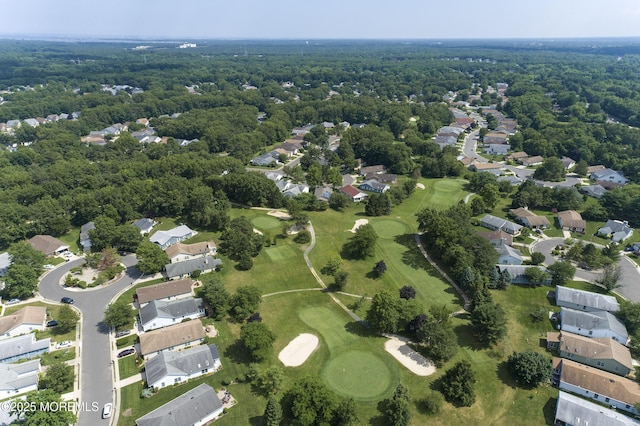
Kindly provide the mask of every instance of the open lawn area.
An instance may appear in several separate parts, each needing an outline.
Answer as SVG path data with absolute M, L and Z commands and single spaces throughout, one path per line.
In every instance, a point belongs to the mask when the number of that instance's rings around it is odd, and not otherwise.
M 136 363 L 136 359 L 137 355 L 132 355 L 128 356 L 118 359 L 118 363 L 119 373 L 120 380 L 127 378 L 139 373 L 139 369 Z

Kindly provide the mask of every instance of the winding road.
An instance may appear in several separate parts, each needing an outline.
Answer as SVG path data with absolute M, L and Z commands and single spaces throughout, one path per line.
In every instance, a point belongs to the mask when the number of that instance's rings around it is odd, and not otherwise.
M 124 275 L 114 283 L 103 288 L 74 291 L 68 290 L 60 286 L 61 278 L 72 268 L 80 265 L 85 262 L 84 258 L 71 261 L 61 265 L 47 273 L 42 279 L 39 286 L 39 292 L 42 297 L 58 304 L 60 299 L 66 296 L 74 299 L 74 306 L 82 313 L 81 338 L 77 348 L 81 353 L 80 368 L 80 403 L 89 408 L 93 402 L 97 402 L 100 407 L 98 411 L 85 410 L 78 413 L 78 426 L 94 426 L 98 424 L 109 424 L 109 419 L 103 420 L 101 416 L 101 410 L 105 403 L 114 401 L 113 367 L 109 339 L 109 330 L 102 321 L 106 307 L 119 292 L 132 284 L 141 274 L 135 267 L 137 261 L 134 255 L 123 257 L 122 262 L 127 268 Z
M 622 269 L 622 276 L 620 280 L 620 287 L 614 291 L 623 297 L 633 302 L 640 302 L 640 269 L 636 263 L 623 255 L 620 260 L 619 264 Z M 564 243 L 564 238 L 548 238 L 537 242 L 531 245 L 531 252 L 539 252 L 545 255 L 545 264 L 550 265 L 559 260 L 551 254 L 555 247 Z M 596 271 L 590 271 L 577 268 L 575 276 L 578 279 L 588 281 L 594 283 L 600 276 L 600 272 Z

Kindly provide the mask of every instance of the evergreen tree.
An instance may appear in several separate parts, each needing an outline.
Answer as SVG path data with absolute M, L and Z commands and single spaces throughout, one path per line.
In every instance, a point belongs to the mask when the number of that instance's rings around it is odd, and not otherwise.
M 264 415 L 266 426 L 279 426 L 283 419 L 283 411 L 281 406 L 275 396 L 270 396 L 267 401 Z

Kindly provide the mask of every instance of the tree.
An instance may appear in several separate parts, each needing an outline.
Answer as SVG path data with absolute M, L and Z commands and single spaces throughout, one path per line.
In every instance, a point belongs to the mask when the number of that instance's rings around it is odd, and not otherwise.
M 409 404 L 410 400 L 408 389 L 405 385 L 399 383 L 390 399 L 386 400 L 385 418 L 386 419 L 385 424 L 396 426 L 409 426 L 411 422 L 411 413 Z
M 295 238 L 294 236 L 294 241 L 299 244 L 306 244 L 310 242 L 312 238 L 311 235 L 310 231 L 309 231 L 305 229 L 296 234 Z
M 349 257 L 355 259 L 364 259 L 367 257 L 373 256 L 376 242 L 378 237 L 373 227 L 369 224 L 365 224 L 356 229 L 355 235 L 348 240 L 343 247 L 345 254 Z
M 379 260 L 374 267 L 374 273 L 379 277 L 386 272 L 387 268 L 387 266 L 384 260 Z
M 279 426 L 283 419 L 283 411 L 281 406 L 279 402 L 273 395 L 268 398 L 266 407 L 264 415 L 266 426 Z
M 433 317 L 428 319 L 416 330 L 416 336 L 419 342 L 425 345 L 430 358 L 437 362 L 442 363 L 447 361 L 453 357 L 457 352 L 459 346 L 456 335 L 448 322 L 442 322 Z
M 74 377 L 74 372 L 73 367 L 61 361 L 56 361 L 47 367 L 44 379 L 44 383 L 41 383 L 42 388 L 50 389 L 57 393 L 62 394 L 70 391 L 73 389 Z
M 346 195 L 336 191 L 334 191 L 329 198 L 329 207 L 334 210 L 339 211 L 343 211 L 351 202 L 350 198 Z
M 144 241 L 137 247 L 136 254 L 138 261 L 137 268 L 144 274 L 153 274 L 162 271 L 166 264 L 170 263 L 168 256 L 157 244 L 148 241 Z
M 233 295 L 230 300 L 230 311 L 231 315 L 238 319 L 244 319 L 257 310 L 262 300 L 261 290 L 254 286 L 241 286 L 236 290 L 236 294 Z
M 525 269 L 524 275 L 529 282 L 533 284 L 542 284 L 546 282 L 549 278 L 549 274 L 543 270 L 536 266 L 532 266 Z
M 631 335 L 635 335 L 640 329 L 640 303 L 634 303 L 623 299 L 620 305 L 620 309 L 617 315 L 625 324 L 628 330 Z
M 328 424 L 332 421 L 337 404 L 337 398 L 321 381 L 318 377 L 311 377 L 307 376 L 294 384 L 288 394 L 291 405 L 291 412 L 297 423 L 303 426 L 320 425 Z
M 211 316 L 217 320 L 221 320 L 225 317 L 229 309 L 231 296 L 227 291 L 220 279 L 211 275 L 207 275 L 203 282 L 202 288 L 200 294 L 212 310 Z
M 547 381 L 551 378 L 552 368 L 550 360 L 541 353 L 529 351 L 517 353 L 515 352 L 509 357 L 507 362 L 515 379 L 520 383 L 530 386 L 534 386 Z
M 442 381 L 442 392 L 445 398 L 452 403 L 461 406 L 471 406 L 475 401 L 475 386 L 476 380 L 474 372 L 470 363 L 466 360 L 462 360 L 446 371 Z
M 347 283 L 348 273 L 348 272 L 341 270 L 334 274 L 334 284 L 336 288 L 340 291 L 343 290 Z
M 398 322 L 400 318 L 398 300 L 385 290 L 382 290 L 374 296 L 370 307 L 366 315 L 366 320 L 373 329 L 381 333 L 393 333 L 397 332 Z
M 104 322 L 107 326 L 116 330 L 124 329 L 130 327 L 133 321 L 136 312 L 131 308 L 130 304 L 123 300 L 117 300 L 117 301 L 109 305 L 105 311 Z
M 24 420 L 20 423 L 26 426 L 39 426 L 43 425 L 52 426 L 67 426 L 71 424 L 75 424 L 77 419 L 75 414 L 70 410 L 61 409 L 63 400 L 60 395 L 50 388 L 44 390 L 32 391 L 26 394 L 24 404 L 16 404 L 15 407 L 22 408 L 20 411 L 13 411 L 10 413 Z M 45 407 L 42 409 L 33 410 L 29 407 Z
M 27 299 L 33 296 L 33 293 L 37 290 L 38 282 L 38 273 L 33 267 L 25 264 L 16 264 L 12 263 L 8 269 L 5 279 L 5 287 L 3 292 L 7 299 L 15 298 L 22 299 Z
M 494 184 L 491 183 L 484 186 L 479 194 L 484 202 L 485 206 L 489 209 L 493 209 L 497 204 L 500 198 L 498 187 Z
M 321 272 L 326 275 L 333 275 L 337 272 L 342 269 L 342 259 L 339 255 L 335 254 L 330 257 L 326 265 L 322 267 Z
M 260 362 L 268 358 L 272 351 L 273 344 L 275 341 L 275 336 L 263 322 L 251 322 L 242 326 L 240 334 L 240 338 L 254 360 Z
M 471 200 L 471 201 L 470 205 L 472 213 L 475 216 L 479 215 L 485 212 L 487 208 L 487 207 L 483 198 L 481 197 L 476 197 Z
M 474 329 L 474 333 L 478 340 L 488 344 L 493 345 L 503 338 L 506 334 L 507 330 L 506 323 L 507 321 L 505 312 L 500 305 L 491 303 L 484 303 L 476 306 L 471 314 L 471 322 Z
M 333 420 L 334 424 L 342 426 L 349 426 L 353 425 L 358 424 L 359 420 L 356 409 L 356 405 L 353 398 L 349 397 L 344 399 L 339 402 L 334 411 L 334 418 Z
M 383 193 L 379 194 L 375 193 L 369 196 L 365 206 L 365 214 L 369 216 L 379 216 L 386 215 L 390 214 L 391 210 L 391 201 L 389 196 L 387 193 Z
M 246 217 L 242 216 L 230 221 L 229 225 L 222 233 L 220 237 L 220 243 L 219 248 L 220 252 L 236 260 L 246 259 L 250 257 L 256 257 L 264 246 L 264 236 L 254 232 L 252 223 Z M 251 269 L 245 267 L 250 265 L 245 265 L 241 269 L 246 270 Z
M 585 176 L 589 173 L 588 172 L 589 163 L 583 159 L 581 159 L 581 160 L 577 162 L 573 170 L 573 172 L 580 176 Z
M 58 315 L 58 325 L 55 330 L 55 332 L 60 334 L 64 334 L 68 332 L 74 328 L 79 320 L 79 316 L 70 306 L 65 304 L 61 306 Z
M 562 286 L 566 284 L 569 280 L 573 279 L 576 269 L 570 262 L 566 261 L 560 261 L 550 265 L 547 269 L 551 276 L 552 281 L 552 285 L 556 286 L 558 285 Z
M 280 366 L 275 365 L 266 369 L 263 373 L 259 375 L 258 380 L 259 386 L 263 392 L 269 395 L 273 395 L 278 393 L 284 381 L 284 372 Z
M 603 267 L 603 271 L 598 279 L 596 279 L 596 283 L 602 286 L 608 290 L 608 291 L 612 291 L 617 288 L 621 287 L 620 281 L 622 274 L 622 270 L 620 265 L 614 265 L 608 264 Z
M 549 157 L 544 160 L 542 164 L 536 170 L 533 175 L 534 179 L 542 180 L 546 181 L 559 182 L 564 180 L 565 176 L 565 171 L 564 166 L 561 160 L 555 157 Z
M 416 293 L 415 289 L 411 286 L 404 286 L 399 290 L 399 294 L 400 298 L 408 300 L 410 299 L 414 299 L 416 297 Z
M 543 253 L 539 252 L 535 252 L 531 253 L 531 264 L 534 265 L 538 265 L 544 262 L 545 260 L 545 256 Z
M 426 413 L 434 415 L 439 413 L 441 411 L 444 401 L 442 394 L 438 392 L 430 391 L 420 402 L 420 404 Z

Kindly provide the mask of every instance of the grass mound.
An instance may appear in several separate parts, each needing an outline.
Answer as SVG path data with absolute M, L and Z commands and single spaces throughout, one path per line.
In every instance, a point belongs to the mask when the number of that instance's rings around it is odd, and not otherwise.
M 330 360 L 323 371 L 323 377 L 328 386 L 343 395 L 350 396 L 357 400 L 378 400 L 385 396 L 392 391 L 395 382 L 389 369 L 383 360 L 375 354 L 370 352 L 351 350 L 340 354 Z

